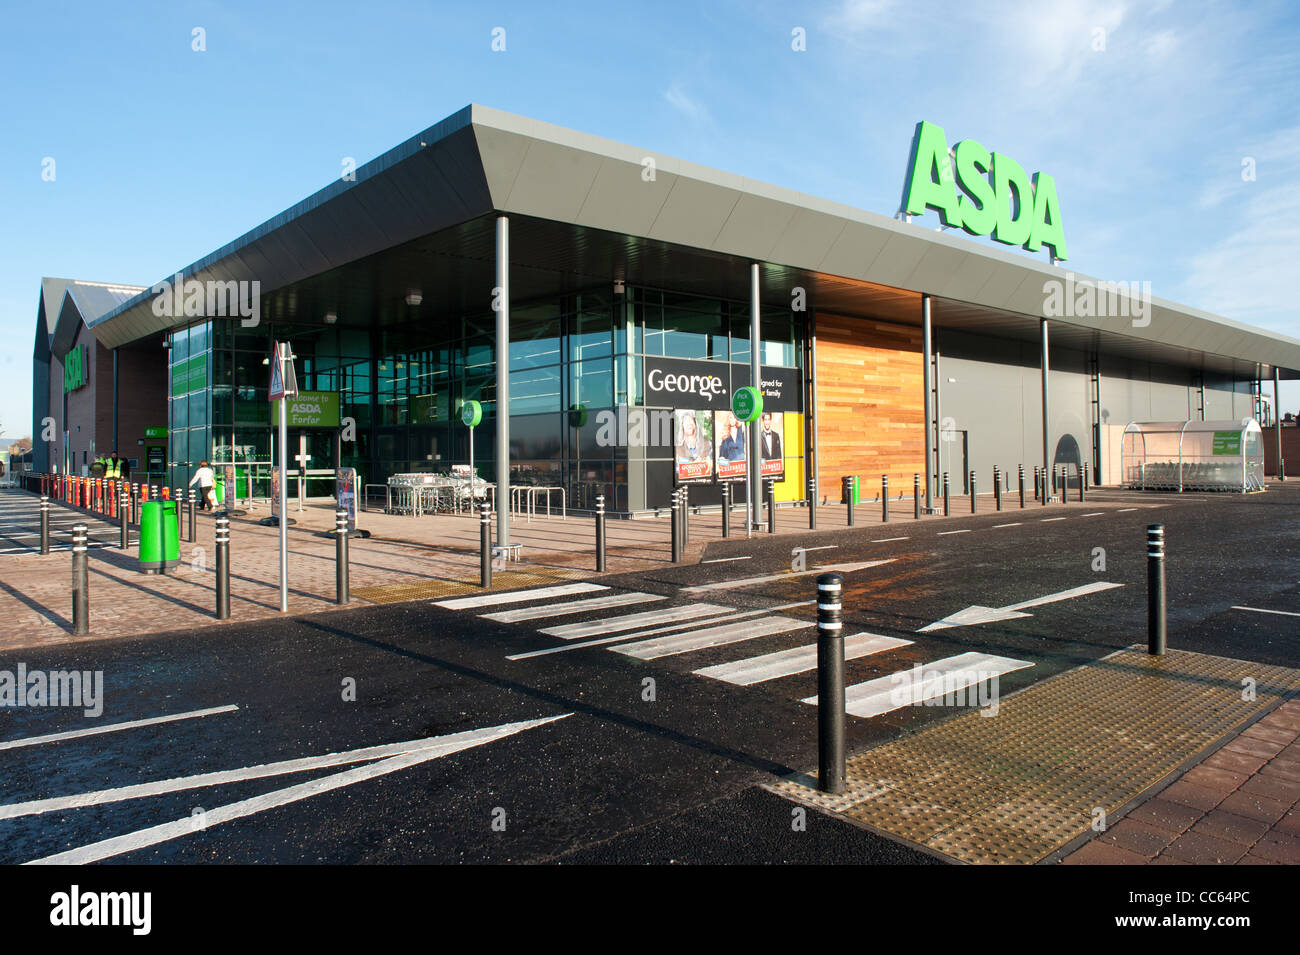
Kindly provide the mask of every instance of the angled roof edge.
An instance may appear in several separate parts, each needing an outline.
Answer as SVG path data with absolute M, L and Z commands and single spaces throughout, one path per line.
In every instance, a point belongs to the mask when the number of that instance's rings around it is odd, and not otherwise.
M 1044 284 L 1073 274 L 1076 282 L 1100 282 L 1097 278 L 950 234 L 585 133 L 479 105 L 469 105 L 355 170 L 355 181 L 338 180 L 180 271 L 182 278 L 262 279 L 262 293 L 488 212 L 525 215 L 922 293 L 1036 319 L 1044 308 Z M 1144 327 L 1118 318 L 1060 317 L 1051 320 L 1159 344 L 1172 344 L 1300 374 L 1300 341 L 1152 296 L 1150 320 Z M 109 348 L 186 321 L 152 314 L 148 289 L 89 323 Z M 657 176 L 646 189 L 626 189 L 646 158 L 654 158 Z
M 140 286 L 90 282 L 79 280 L 67 280 L 49 343 L 50 352 L 55 357 L 62 359 L 72 347 L 82 324 L 89 326 L 101 316 L 136 297 L 144 288 Z

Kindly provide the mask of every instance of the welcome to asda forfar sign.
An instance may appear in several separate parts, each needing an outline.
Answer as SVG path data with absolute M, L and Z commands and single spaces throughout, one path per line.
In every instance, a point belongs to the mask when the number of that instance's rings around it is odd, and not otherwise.
M 997 241 L 1035 251 L 1046 245 L 1058 261 L 1068 258 L 1054 177 L 1038 171 L 1031 179 L 1019 163 L 970 139 L 959 142 L 950 156 L 943 127 L 922 121 L 916 127 L 901 210 L 909 215 L 922 215 L 927 207 L 936 210 L 945 226 L 960 227 L 973 236 L 991 235 Z
M 295 396 L 286 400 L 287 410 L 287 428 L 317 428 L 324 429 L 340 427 L 340 397 L 338 392 L 300 392 Z M 272 424 L 278 426 L 279 422 L 279 401 L 272 402 Z

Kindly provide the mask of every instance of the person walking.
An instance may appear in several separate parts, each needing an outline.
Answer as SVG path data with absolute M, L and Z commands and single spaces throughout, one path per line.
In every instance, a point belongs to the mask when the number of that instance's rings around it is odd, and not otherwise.
M 208 462 L 203 460 L 189 483 L 191 487 L 197 482 L 199 486 L 200 496 L 200 509 L 212 509 L 212 498 L 215 482 L 215 475 Z

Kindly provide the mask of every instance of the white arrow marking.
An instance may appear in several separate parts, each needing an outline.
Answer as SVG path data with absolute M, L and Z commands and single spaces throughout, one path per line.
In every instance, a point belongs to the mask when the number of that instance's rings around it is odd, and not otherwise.
M 959 626 L 967 626 L 1031 616 L 1018 611 L 1031 607 L 1099 592 L 1123 586 L 1117 583 L 1097 582 L 999 608 L 993 608 L 977 605 L 972 606 L 919 629 L 918 632 L 927 632 Z
M 382 759 L 376 762 L 209 810 L 204 813 L 202 829 L 302 800 L 320 794 L 378 777 L 434 759 L 500 739 L 572 715 L 565 713 L 557 716 L 513 723 L 418 741 L 429 744 L 423 748 Z M 32 861 L 25 864 L 88 864 L 195 833 L 194 817 L 187 816 L 177 820 L 111 838 Z
M 683 588 L 682 593 L 689 593 L 748 586 L 755 584 L 788 579 L 826 572 L 836 572 L 847 573 L 893 562 L 894 558 L 872 561 L 823 565 L 811 570 L 784 573 L 725 581 Z

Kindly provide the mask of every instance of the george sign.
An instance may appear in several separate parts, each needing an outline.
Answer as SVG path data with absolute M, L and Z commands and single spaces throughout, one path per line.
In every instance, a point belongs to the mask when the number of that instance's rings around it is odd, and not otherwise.
M 338 392 L 304 391 L 286 399 L 286 413 L 287 428 L 309 428 L 334 429 L 340 427 L 340 396 Z M 271 405 L 272 424 L 278 426 L 279 422 L 279 403 Z
M 462 421 L 465 426 L 472 428 L 477 426 L 481 423 L 482 417 L 482 406 L 480 402 L 473 400 L 467 400 L 462 404 L 461 415 Z
M 732 398 L 731 407 L 732 412 L 738 420 L 744 423 L 751 423 L 758 419 L 763 411 L 763 397 L 757 388 L 750 386 L 744 386 L 736 390 Z
M 88 384 L 89 373 L 87 353 L 85 344 L 77 344 L 65 355 L 63 363 L 63 392 L 68 393 L 77 390 Z
M 644 361 L 645 383 L 645 402 L 646 406 L 678 407 L 687 401 L 692 407 L 713 409 L 726 408 L 730 391 L 730 363 L 718 361 L 646 357 Z
M 714 476 L 713 449 L 713 414 L 706 410 L 679 410 L 674 410 L 675 436 L 674 463 L 674 478 L 676 484 L 701 483 L 712 483 Z
M 1212 455 L 1217 456 L 1237 456 L 1241 454 L 1241 433 L 1237 431 L 1214 431 L 1213 436 Z
M 271 518 L 278 518 L 281 513 L 281 469 L 278 467 L 272 467 L 270 472 L 271 474 Z
M 1021 164 L 972 140 L 960 141 L 950 155 L 943 128 L 922 120 L 916 127 L 900 211 L 910 215 L 923 215 L 927 207 L 936 210 L 945 226 L 960 227 L 970 235 L 982 236 L 991 235 L 994 240 L 1035 252 L 1046 244 L 1056 260 L 1066 260 L 1067 254 L 1054 178 L 1046 173 L 1034 173 L 1032 184 Z
M 347 512 L 347 530 L 350 535 L 356 530 L 356 472 L 354 468 L 337 468 L 336 473 L 336 499 L 339 508 Z

